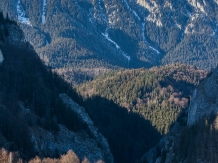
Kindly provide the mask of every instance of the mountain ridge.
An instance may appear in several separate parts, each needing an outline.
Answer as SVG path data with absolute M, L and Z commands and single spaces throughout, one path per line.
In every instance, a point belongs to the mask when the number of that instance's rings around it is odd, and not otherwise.
M 69 157 L 73 155 L 80 160 L 86 159 L 86 161 L 95 162 L 101 161 L 104 162 L 114 162 L 107 140 L 102 136 L 94 125 L 90 125 L 85 119 L 90 119 L 88 115 L 83 108 L 78 105 L 74 101 L 80 102 L 80 97 L 72 88 L 70 84 L 68 84 L 50 69 L 43 64 L 35 51 L 25 40 L 22 32 L 15 22 L 3 18 L 0 22 L 0 26 L 5 28 L 0 28 L 0 34 L 4 34 L 3 40 L 0 40 L 0 48 L 4 59 L 0 65 L 0 112 L 0 126 L 1 130 L 0 137 L 0 147 L 5 149 L 13 154 L 14 150 L 18 152 L 23 161 L 29 161 L 38 155 L 41 158 L 49 157 L 54 158 L 59 157 L 69 151 L 70 152 L 64 156 Z M 83 117 L 74 110 L 83 110 Z M 63 96 L 58 97 L 62 93 L 67 93 L 68 95 Z M 66 103 L 73 103 L 69 108 Z M 4 155 L 4 150 L 2 150 L 0 156 Z M 14 159 L 16 159 L 16 153 L 14 153 Z
M 31 43 L 41 58 L 55 69 L 65 69 L 62 73 L 68 77 L 70 81 L 77 81 L 73 77 L 77 75 L 86 76 L 91 79 L 96 75 L 86 69 L 93 70 L 100 69 L 99 74 L 103 69 L 110 70 L 124 68 L 134 68 L 149 67 L 177 62 L 196 66 L 202 69 L 208 69 L 216 67 L 218 41 L 217 40 L 216 10 L 218 6 L 217 2 L 212 0 L 207 1 L 197 1 L 193 0 L 181 1 L 176 1 L 168 0 L 163 2 L 160 0 L 148 0 L 150 1 L 136 0 L 132 1 L 126 0 L 115 0 L 111 1 L 105 0 L 74 0 L 76 1 L 62 0 L 57 1 L 51 0 L 42 0 L 38 2 L 26 0 L 3 0 L 1 3 L 1 9 L 5 15 L 8 13 L 9 17 L 18 22 L 24 31 L 26 39 Z M 59 44 L 70 45 L 70 49 L 65 46 L 55 47 Z M 71 69 L 74 69 L 74 74 L 68 75 Z M 69 58 L 67 62 L 58 58 Z M 74 68 L 79 64 L 80 70 Z M 18 19 L 22 17 L 25 21 Z M 18 8 L 23 11 L 18 12 Z M 57 43 L 58 39 L 61 42 Z M 31 24 L 26 23 L 30 21 Z

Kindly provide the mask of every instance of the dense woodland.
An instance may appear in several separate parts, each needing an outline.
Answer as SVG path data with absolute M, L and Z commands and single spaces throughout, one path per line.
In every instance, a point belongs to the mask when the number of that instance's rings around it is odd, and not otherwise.
M 27 159 L 35 155 L 31 149 L 33 149 L 28 132 L 28 126 L 39 126 L 54 133 L 58 131 L 58 124 L 66 125 L 69 129 L 76 132 L 80 130 L 87 130 L 85 125 L 75 114 L 71 109 L 65 107 L 58 97 L 59 93 L 68 93 L 73 100 L 84 106 L 92 119 L 101 132 L 107 139 L 116 162 L 122 162 L 123 159 L 126 162 L 133 162 L 143 154 L 150 148 L 157 143 L 160 137 L 158 133 L 151 125 L 151 124 L 139 115 L 134 113 L 130 113 L 125 109 L 113 103 L 115 102 L 99 97 L 91 98 L 83 102 L 81 98 L 70 88 L 70 85 L 65 83 L 58 75 L 53 73 L 40 63 L 41 62 L 34 52 L 23 49 L 18 49 L 12 46 L 5 46 L 0 47 L 5 57 L 4 61 L 0 68 L 1 84 L 0 82 L 1 94 L 1 129 L 3 136 L 7 138 L 8 141 L 13 142 L 10 146 L 9 150 L 19 151 L 22 156 Z M 19 106 L 19 102 L 31 111 L 27 114 L 22 113 L 22 110 Z M 22 153 L 18 150 L 23 147 Z M 39 117 L 35 118 L 34 113 Z
M 115 162 L 133 162 L 147 151 L 158 142 L 160 138 L 160 134 L 151 126 L 150 122 L 146 120 L 137 113 L 129 112 L 124 108 L 116 104 L 112 101 L 101 97 L 94 97 L 83 100 L 72 88 L 72 85 L 67 83 L 58 75 L 52 72 L 51 68 L 45 66 L 39 58 L 32 48 L 22 47 L 24 48 L 18 48 L 13 45 L 7 44 L 2 41 L 0 45 L 0 48 L 4 56 L 4 61 L 0 66 L 0 125 L 1 133 L 4 139 L 0 139 L 0 144 L 8 150 L 11 151 L 18 151 L 22 159 L 27 160 L 38 155 L 34 150 L 28 130 L 37 126 L 49 131 L 53 134 L 57 133 L 59 129 L 58 123 L 65 126 L 70 130 L 75 132 L 84 131 L 88 133 L 90 137 L 92 137 L 85 123 L 79 119 L 74 112 L 63 104 L 59 97 L 59 93 L 66 93 L 76 102 L 85 108 L 101 133 L 106 137 L 115 160 Z M 0 25 L 7 27 L 11 23 L 15 26 L 14 22 L 8 23 L 4 18 Z M 45 153 L 39 157 L 57 157 L 61 154 L 57 152 L 56 156 Z M 7 147 L 4 146 L 6 140 L 9 143 Z M 4 38 L 7 38 L 4 33 Z
M 149 121 L 144 119 L 139 113 L 128 112 L 126 108 L 121 107 L 112 101 L 98 96 L 95 96 L 91 98 L 87 98 L 84 102 L 84 106 L 92 119 L 99 130 L 105 137 L 108 141 L 116 163 L 120 163 L 124 162 L 129 163 L 135 162 L 138 159 L 153 146 L 157 144 L 161 137 L 157 130 L 153 127 Z
M 207 72 L 199 70 L 194 67 L 177 64 L 178 65 L 171 65 L 160 67 L 155 67 L 148 70 L 142 69 L 115 71 L 105 74 L 99 77 L 92 81 L 83 84 L 78 86 L 77 88 L 81 94 L 85 97 L 91 97 L 96 95 L 113 101 L 121 106 L 126 108 L 130 112 L 138 113 L 147 120 L 151 121 L 151 124 L 162 134 L 167 134 L 171 126 L 176 120 L 180 114 L 184 113 L 188 106 L 193 91 L 196 85 L 206 76 Z
M 24 31 L 26 38 L 37 52 L 42 60 L 56 70 L 60 74 L 65 76 L 65 80 L 74 83 L 80 83 L 84 81 L 92 79 L 96 76 L 110 70 L 117 70 L 121 68 L 146 68 L 154 66 L 175 63 L 180 63 L 197 66 L 199 68 L 208 70 L 217 66 L 217 38 L 218 34 L 217 29 L 217 12 L 218 7 L 215 1 L 211 0 L 205 1 L 199 1 L 197 6 L 189 1 L 167 1 L 157 0 L 147 5 L 143 5 L 142 1 L 138 2 L 130 0 L 123 1 L 119 0 L 94 0 L 90 1 L 78 0 L 74 1 L 66 0 L 47 0 L 45 20 L 42 24 L 42 14 L 43 1 L 31 0 L 20 0 L 26 15 L 30 20 L 32 27 L 21 23 L 20 25 Z M 11 19 L 17 20 L 16 2 L 11 3 L 7 0 L 0 1 L 0 8 L 4 13 L 5 16 L 8 12 Z M 107 29 L 109 38 L 121 47 L 117 49 L 115 45 L 104 36 Z M 124 53 L 131 57 L 130 63 L 123 55 Z M 199 9 L 200 5 L 204 12 Z
M 72 131 L 85 130 L 86 126 L 71 109 L 66 107 L 59 98 L 59 93 L 68 92 L 76 101 L 77 95 L 74 91 L 70 89 L 70 85 L 63 82 L 57 74 L 54 74 L 43 65 L 41 63 L 40 59 L 36 57 L 36 53 L 23 49 L 19 49 L 9 46 L 0 46 L 5 59 L 0 68 L 1 83 L 0 84 L 1 92 L 0 90 L 1 104 L 1 131 L 4 137 L 9 141 L 14 143 L 10 145 L 10 150 L 18 150 L 23 147 L 23 149 L 21 154 L 27 158 L 34 156 L 34 152 L 32 151 L 31 142 L 28 133 L 28 126 L 34 126 L 36 125 L 53 132 L 58 132 L 58 124 L 62 124 Z M 20 106 L 27 108 L 27 112 L 21 108 Z
M 170 160 L 172 161 L 170 162 L 193 162 L 191 163 L 207 162 L 214 163 L 218 161 L 217 152 L 218 148 L 217 145 L 218 143 L 217 138 L 218 134 L 217 131 L 218 117 L 216 113 L 211 113 L 210 117 L 206 116 L 205 116 L 199 119 L 194 125 L 190 126 L 183 127 L 179 133 L 174 133 L 174 135 L 169 141 L 167 145 L 163 149 L 159 150 L 160 163 L 161 162 L 165 162 L 167 157 L 171 156 Z
M 12 45 L 6 44 L 4 43 L 4 39 L 1 40 L 0 48 L 4 56 L 4 61 L 0 66 L 0 106 L 0 116 L 1 124 L 0 122 L 1 134 L 10 142 L 7 148 L 13 151 L 19 151 L 22 157 L 26 159 L 32 157 L 37 153 L 34 153 L 28 128 L 36 125 L 41 127 L 54 133 L 59 131 L 58 124 L 62 124 L 72 131 L 86 130 L 86 126 L 71 109 L 66 107 L 59 98 L 59 93 L 68 93 L 74 100 L 79 102 L 79 96 L 72 90 L 70 85 L 66 83 L 56 74 L 44 65 L 33 50 L 28 48 L 18 48 Z M 0 26 L 6 27 L 15 22 L 1 19 Z M 7 37 L 4 33 L 3 38 Z M 5 142 L 1 142 L 2 146 Z
M 20 0 L 34 28 L 25 25 L 21 25 L 25 31 L 25 36 L 39 53 L 40 57 L 47 66 L 44 65 L 32 48 L 19 48 L 6 43 L 9 32 L 7 27 L 11 24 L 16 25 L 16 22 L 4 17 L 0 12 L 0 48 L 4 55 L 4 61 L 0 67 L 0 145 L 4 147 L 9 151 L 18 151 L 21 159 L 36 162 L 40 160 L 46 161 L 46 157 L 60 157 L 61 152 L 54 156 L 44 154 L 32 159 L 39 153 L 34 153 L 33 147 L 29 133 L 29 129 L 38 126 L 49 131 L 54 134 L 59 131 L 59 123 L 65 126 L 70 130 L 75 132 L 84 131 L 91 135 L 85 123 L 81 121 L 71 109 L 65 106 L 59 98 L 59 93 L 67 93 L 75 102 L 84 107 L 96 126 L 108 142 L 116 163 L 126 162 L 131 163 L 136 161 L 159 141 L 161 137 L 167 134 L 176 121 L 186 122 L 186 111 L 194 89 L 207 75 L 206 71 L 200 70 L 195 67 L 178 64 L 174 64 L 161 67 L 154 67 L 148 70 L 144 69 L 151 66 L 178 62 L 196 66 L 207 70 L 217 65 L 217 34 L 214 30 L 216 26 L 213 22 L 216 18 L 217 7 L 211 2 L 206 2 L 212 6 L 207 16 L 201 16 L 194 22 L 195 26 L 191 29 L 187 28 L 188 33 L 184 32 L 192 18 L 187 15 L 193 13 L 195 8 L 180 1 L 171 3 L 179 8 L 176 12 L 162 9 L 164 17 L 158 18 L 163 22 L 163 26 L 159 27 L 152 21 L 145 23 L 144 31 L 145 41 L 142 35 L 142 22 L 137 20 L 122 2 L 117 0 L 101 2 L 99 7 L 97 1 L 86 3 L 82 0 L 78 0 L 78 3 L 73 3 L 68 0 L 48 0 L 45 25 L 41 23 L 41 14 L 42 2 L 26 0 Z M 191 128 L 185 127 L 180 136 L 175 139 L 175 145 L 173 149 L 177 154 L 174 158 L 175 163 L 185 159 L 189 162 L 195 162 L 196 158 L 202 161 L 218 162 L 216 153 L 208 152 L 218 147 L 211 144 L 217 144 L 216 120 L 205 119 Z M 116 23 L 108 28 L 109 37 L 118 44 L 124 52 L 131 56 L 131 61 L 127 62 L 120 51 L 102 35 L 108 25 L 101 12 L 109 13 L 109 9 L 105 8 L 106 4 L 116 7 L 112 10 L 122 10 L 121 14 L 116 12 Z M 86 80 L 92 80 L 95 76 L 107 72 L 91 81 L 82 84 L 76 87 L 81 96 L 66 81 L 70 83 L 80 83 Z M 144 14 L 150 14 L 141 6 L 135 6 L 135 11 L 142 11 L 138 17 L 143 18 Z M 65 159 L 74 159 L 78 162 L 78 158 L 73 152 L 69 152 Z M 2 158 L 8 159 L 10 154 L 2 149 L 0 153 Z M 162 161 L 164 163 L 167 151 L 160 151 Z M 47 158 L 54 162 L 64 162 L 63 156 L 59 159 Z M 159 50 L 160 55 L 147 46 L 150 45 Z M 127 67 L 132 68 L 145 67 L 140 69 L 120 70 Z M 1 135 L 7 140 L 8 146 L 4 146 L 5 139 L 1 139 Z M 201 147 L 197 146 L 203 141 L 206 142 Z M 187 144 L 191 145 L 190 150 L 186 150 Z M 10 7 L 7 1 L 4 7 Z M 103 7 L 103 12 L 97 9 Z M 156 1 L 162 5 L 163 1 Z M 14 17 L 11 12 L 9 17 Z M 128 3 L 133 6 L 132 1 Z M 206 29 L 204 33 L 201 29 Z M 180 24 L 179 28 L 176 23 Z

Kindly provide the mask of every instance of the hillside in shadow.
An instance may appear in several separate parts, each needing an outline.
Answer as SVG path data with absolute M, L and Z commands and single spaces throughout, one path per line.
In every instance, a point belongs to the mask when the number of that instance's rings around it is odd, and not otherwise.
M 129 163 L 133 163 L 141 156 L 152 147 L 158 143 L 161 137 L 158 131 L 151 125 L 150 121 L 144 119 L 143 117 L 136 113 L 130 112 L 125 108 L 121 107 L 110 100 L 98 96 L 94 96 L 94 97 L 86 99 L 84 102 L 84 106 L 97 127 L 98 127 L 100 131 L 107 139 L 115 160 L 115 163 L 123 163 L 121 162 Z

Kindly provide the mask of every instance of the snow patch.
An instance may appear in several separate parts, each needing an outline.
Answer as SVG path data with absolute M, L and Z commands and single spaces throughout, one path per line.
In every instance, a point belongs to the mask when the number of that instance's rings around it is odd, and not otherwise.
M 26 24 L 32 26 L 31 23 L 29 19 L 26 15 L 26 13 L 20 1 L 21 0 L 18 0 L 17 7 L 18 21 L 21 23 Z
M 160 52 L 158 50 L 151 46 L 148 47 L 157 53 L 160 54 Z
M 166 1 L 164 5 L 164 8 L 171 8 L 169 9 L 173 10 L 172 4 L 168 1 Z
M 0 65 L 4 60 L 3 54 L 0 48 Z
M 116 7 L 118 6 L 114 5 L 107 5 L 106 3 L 105 7 L 107 11 L 108 17 L 108 21 L 111 26 L 114 26 L 116 22 L 117 16 L 118 14 L 115 12 L 120 12 L 116 10 Z
M 192 5 L 195 9 L 202 12 L 206 14 L 205 9 L 204 11 L 204 6 L 203 6 L 198 2 L 196 1 L 198 0 L 188 0 L 188 3 Z M 205 6 L 206 3 L 207 2 L 203 2 Z
M 128 9 L 129 10 L 133 13 L 138 20 L 141 20 L 139 16 L 136 12 L 137 11 L 135 11 L 131 8 L 130 7 L 126 0 L 122 0 L 122 3 L 123 1 L 126 5 Z
M 47 0 L 43 0 L 42 14 L 42 23 L 44 24 L 45 23 L 46 15 L 46 10 Z
M 176 23 L 176 25 L 180 30 L 182 28 L 180 24 Z
M 145 22 L 143 22 L 142 25 L 142 30 L 141 28 L 142 32 L 142 36 L 143 42 L 147 42 L 145 38 Z
M 94 13 L 93 17 L 96 19 L 97 19 L 102 22 L 105 23 L 107 23 L 107 17 L 105 13 L 105 11 L 102 6 L 101 3 L 102 5 L 102 1 L 100 0 L 98 0 L 98 6 L 94 5 Z
M 193 95 L 192 99 L 194 99 L 196 97 L 197 93 L 197 89 L 195 89 L 193 93 Z
M 128 63 L 131 59 L 131 57 L 126 54 L 126 53 L 122 51 L 120 47 L 117 43 L 110 39 L 108 34 L 107 29 L 106 30 L 105 35 L 103 32 L 102 34 L 105 38 L 113 44 L 114 44 L 117 49 L 121 51 L 123 56 L 128 60 Z
M 99 0 L 98 3 L 98 4 L 100 8 L 100 10 L 104 10 L 103 9 L 101 5 L 101 0 Z
M 154 47 L 150 46 L 145 37 L 145 22 L 143 22 L 142 25 L 142 30 L 141 28 L 142 32 L 142 38 L 144 43 L 149 45 L 147 46 L 158 54 L 160 54 L 160 52 L 156 49 Z
M 50 44 L 49 43 L 47 39 L 46 40 L 46 45 Z
M 194 24 L 192 23 L 191 23 L 186 26 L 184 34 L 185 33 L 186 34 L 190 33 L 194 33 L 193 26 L 194 28 Z
M 185 28 L 185 34 L 197 32 L 194 30 L 194 24 L 199 17 L 203 17 L 204 15 L 201 13 L 195 13 L 197 14 L 192 14 L 189 19 L 189 22 Z M 203 32 L 204 32 L 204 30 L 200 31 Z

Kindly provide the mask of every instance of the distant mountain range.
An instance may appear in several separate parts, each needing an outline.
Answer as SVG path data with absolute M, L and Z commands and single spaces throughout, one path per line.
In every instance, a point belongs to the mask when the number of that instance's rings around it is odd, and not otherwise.
M 190 163 L 218 162 L 218 145 L 217 137 L 218 123 L 217 108 L 218 104 L 217 99 L 217 53 L 218 42 L 217 23 L 218 0 L 180 0 L 176 1 L 170 0 L 145 0 L 97 0 L 40 0 L 0 0 L 0 8 L 4 14 L 0 13 L 0 147 L 5 148 L 0 150 L 0 161 L 19 162 L 18 158 L 28 161 L 50 160 L 50 162 L 65 162 L 70 161 L 81 162 L 130 163 L 171 163 L 175 162 Z M 85 82 L 76 86 L 76 90 L 72 89 L 72 82 L 79 83 L 99 75 L 94 80 Z M 215 68 L 211 71 L 205 71 L 197 68 L 207 69 Z M 40 59 L 40 57 L 47 66 L 44 65 Z M 57 75 L 54 70 L 62 76 Z
M 39 54 L 40 58 L 61 74 L 65 74 L 66 80 L 80 82 L 112 69 L 127 68 L 152 67 L 152 66 L 178 62 L 196 66 L 200 68 L 207 69 L 214 68 L 217 64 L 218 57 L 217 52 L 218 43 L 217 18 L 218 2 L 215 0 L 181 0 L 177 1 L 169 0 L 109 0 L 57 0 L 1 0 L 0 5 L 0 10 L 6 15 L 20 23 L 27 39 Z

